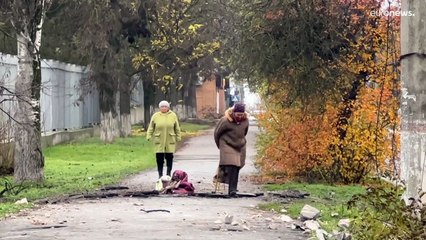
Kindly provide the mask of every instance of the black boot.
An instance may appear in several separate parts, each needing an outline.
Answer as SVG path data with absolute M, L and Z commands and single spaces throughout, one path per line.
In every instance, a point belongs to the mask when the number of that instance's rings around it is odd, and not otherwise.
M 167 168 L 167 175 L 170 176 L 171 176 L 172 169 L 173 165 L 173 153 L 165 153 L 166 164 Z
M 156 153 L 156 160 L 157 166 L 159 177 L 160 179 L 163 175 L 163 171 L 164 161 L 164 153 Z
M 229 166 L 228 168 L 229 180 L 229 184 L 228 193 L 230 197 L 237 197 L 238 176 L 239 174 L 239 167 L 235 166 Z

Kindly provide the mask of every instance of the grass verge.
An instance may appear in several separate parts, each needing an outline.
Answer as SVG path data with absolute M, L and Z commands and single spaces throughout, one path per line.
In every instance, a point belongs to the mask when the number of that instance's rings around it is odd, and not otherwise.
M 306 192 L 310 194 L 310 196 L 303 199 L 297 199 L 293 200 L 289 203 L 285 203 L 277 201 L 268 202 L 259 206 L 260 209 L 267 210 L 271 210 L 279 212 L 283 209 L 287 210 L 286 214 L 296 220 L 299 216 L 301 210 L 305 204 L 311 205 L 321 211 L 321 215 L 319 221 L 323 229 L 329 232 L 331 232 L 338 229 L 337 222 L 343 218 L 352 218 L 358 215 L 357 211 L 352 209 L 348 209 L 347 202 L 355 195 L 365 193 L 365 189 L 361 186 L 356 185 L 350 186 L 345 185 L 339 186 L 333 186 L 321 184 L 288 183 L 279 185 L 275 184 L 265 185 L 265 189 L 269 191 L 298 190 Z

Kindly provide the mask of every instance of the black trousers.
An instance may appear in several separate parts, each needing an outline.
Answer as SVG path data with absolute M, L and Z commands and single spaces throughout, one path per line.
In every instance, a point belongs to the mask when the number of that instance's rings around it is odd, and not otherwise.
M 173 153 L 156 153 L 156 157 L 157 167 L 159 175 L 159 177 L 160 179 L 163 175 L 163 173 L 164 159 L 166 159 L 167 169 L 167 175 L 170 176 L 171 176 L 172 167 L 173 163 Z
M 236 194 L 237 190 L 238 183 L 239 173 L 240 168 L 236 166 L 232 165 L 225 165 L 225 172 L 227 175 L 229 183 L 228 192 L 229 196 L 230 195 Z

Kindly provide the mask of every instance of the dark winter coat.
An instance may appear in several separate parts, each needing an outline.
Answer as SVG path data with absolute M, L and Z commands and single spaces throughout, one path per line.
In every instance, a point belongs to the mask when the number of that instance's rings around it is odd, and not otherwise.
M 233 117 L 232 108 L 225 111 L 225 116 L 221 118 L 216 127 L 214 132 L 214 136 L 215 142 L 220 151 L 220 161 L 219 165 L 232 165 L 237 166 L 241 168 L 245 165 L 246 151 L 246 140 L 245 136 L 247 135 L 249 124 L 246 113 L 240 124 L 236 123 Z

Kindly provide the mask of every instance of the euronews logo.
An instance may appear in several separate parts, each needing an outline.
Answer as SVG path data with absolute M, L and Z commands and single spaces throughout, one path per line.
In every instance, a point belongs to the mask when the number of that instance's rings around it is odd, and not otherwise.
M 406 16 L 408 17 L 412 17 L 416 15 L 411 10 L 407 11 L 399 11 L 395 10 L 386 11 L 378 10 L 374 10 L 370 12 L 371 17 L 372 16 L 376 16 L 383 17 L 381 16 L 390 17 L 400 16 L 404 17 Z

